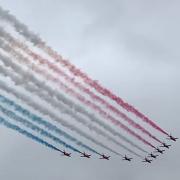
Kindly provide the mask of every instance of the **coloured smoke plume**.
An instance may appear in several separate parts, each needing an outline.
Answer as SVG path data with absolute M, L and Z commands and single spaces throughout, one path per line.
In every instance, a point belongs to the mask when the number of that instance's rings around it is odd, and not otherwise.
M 126 126 L 119 122 L 118 123 L 118 125 L 121 125 L 119 126 L 130 134 L 137 138 L 137 139 L 141 141 L 145 144 L 153 148 L 155 148 L 155 146 L 154 146 L 149 142 L 136 133 L 132 130 L 130 129 Z M 7 57 L 5 61 L 3 61 L 7 66 L 11 66 L 11 68 L 22 75 L 23 78 L 27 73 L 27 72 L 22 70 L 22 68 L 9 60 L 8 59 Z M 44 82 L 41 82 L 36 79 L 32 74 L 29 74 L 29 80 L 32 80 L 30 81 L 35 83 L 35 84 L 41 88 L 44 84 Z M 8 73 L 10 77 L 11 76 L 11 80 L 12 78 L 14 82 L 16 79 L 15 75 L 11 75 L 10 74 L 12 72 L 6 72 L 7 75 Z M 49 93 L 51 94 L 53 93 L 54 97 L 55 95 L 56 94 L 52 92 Z M 110 119 L 113 123 L 114 123 L 114 119 Z M 4 58 L 2 55 L 1 57 L 2 61 Z M 107 117 L 113 118 L 111 116 L 107 115 Z M 1 71 L 6 71 L 2 69 L 2 68 L 1 66 Z M 34 89 L 30 90 L 30 91 L 34 91 L 32 90 Z M 117 122 L 115 122 L 115 126 L 116 124 Z M 17 82 L 19 81 L 18 79 Z M 104 110 L 103 112 L 105 113 Z
M 30 88 L 26 90 L 36 93 L 42 98 L 47 102 L 53 104 L 51 103 L 55 101 L 53 100 L 52 99 L 51 94 L 56 95 L 56 91 L 52 91 L 52 89 L 44 84 L 44 82 L 40 82 L 34 77 L 30 75 L 31 76 L 29 80 L 33 81 L 34 84 L 35 82 L 36 88 L 35 88 L 28 84 L 24 84 L 25 88 Z M 121 138 L 132 145 L 140 150 L 143 150 L 136 145 L 132 142 L 123 136 L 116 132 L 111 128 L 100 121 L 94 120 L 93 120 L 94 116 L 92 115 L 93 118 L 92 119 L 95 123 L 96 122 L 104 128 L 113 134 Z M 27 72 L 23 71 L 22 73 L 22 69 L 20 68 L 10 60 L 9 59 L 4 57 L 5 56 L 1 56 L 2 61 L 3 61 L 6 66 L 11 66 L 12 69 L 18 71 L 16 72 L 21 72 L 22 75 L 23 73 L 23 78 L 26 76 L 27 76 Z M 123 145 L 107 135 L 106 134 L 106 138 L 107 138 L 118 145 L 124 148 L 124 145 Z M 65 104 L 68 104 L 69 107 L 75 107 L 78 105 L 75 105 L 72 101 L 68 100 L 67 102 L 67 99 Z M 40 92 L 42 91 L 38 89 L 37 88 L 41 88 L 43 91 L 45 90 L 49 92 L 49 99 L 48 96 Z M 58 99 L 63 102 L 65 101 L 65 97 L 59 96 L 59 92 L 57 98 Z M 82 107 L 80 112 L 80 107 L 78 107 L 74 109 L 77 109 L 79 113 L 85 112 L 85 110 L 82 109 Z M 24 79 L 19 79 L 17 80 L 16 78 L 16 83 L 19 83 L 21 80 L 23 83 Z M 19 61 L 23 57 L 19 56 L 17 57 L 17 61 Z M 55 104 L 54 106 L 55 108 L 61 105 L 58 104 Z M 13 54 L 13 57 L 16 57 L 17 55 L 18 54 Z M 23 63 L 24 62 L 27 61 L 27 60 L 23 58 Z M 96 130 L 96 132 L 100 132 L 101 131 L 97 131 L 97 128 L 92 130 Z M 8 48 L 7 51 L 10 52 L 12 51 Z M 11 72 L 3 72 L 6 73 L 6 74 Z M 15 77 L 15 75 L 13 76 L 12 74 L 12 77 Z M 2 69 L 1 67 L 1 71 L 3 71 Z M 60 108 L 60 110 L 62 109 L 64 108 Z M 78 119 L 77 119 L 78 121 L 80 120 Z M 2 42 L 1 44 L 3 44 Z M 66 110 L 65 112 L 67 112 Z M 101 134 L 102 136 L 102 133 Z M 126 149 L 127 151 L 127 148 Z
M 71 141 L 75 143 L 79 146 L 85 148 L 85 149 L 99 155 L 101 154 L 97 152 L 97 151 L 86 145 L 80 141 L 68 134 L 64 131 L 63 131 L 59 128 L 51 123 L 38 116 L 37 116 L 29 111 L 25 109 L 19 105 L 17 104 L 13 101 L 1 95 L 0 96 L 0 102 L 9 106 L 10 107 L 12 107 L 14 111 L 19 113 L 23 116 L 40 125 L 42 125 L 47 129 L 54 132 L 60 136 L 62 136 L 66 138 L 66 139 Z
M 107 102 L 101 98 L 102 97 L 97 96 L 87 88 L 85 88 L 79 83 L 75 82 L 75 80 L 74 79 L 70 77 L 58 67 L 46 59 L 44 59 L 39 55 L 33 52 L 24 44 L 20 42 L 16 39 L 12 37 L 9 33 L 5 32 L 2 28 L 0 28 L 0 32 L 3 37 L 7 40 L 13 44 L 13 47 L 18 47 L 22 49 L 23 50 L 35 60 L 42 65 L 47 64 L 50 69 L 57 73 L 58 77 L 61 76 L 62 76 L 66 79 L 65 80 L 71 83 L 76 87 L 83 91 L 84 92 L 88 93 L 93 99 L 101 102 L 101 104 L 102 104 L 112 111 L 119 115 L 122 119 L 126 121 L 132 126 L 137 129 L 142 130 L 140 131 L 147 135 L 151 138 L 155 140 L 160 143 L 162 143 L 161 141 L 140 125 L 136 123 L 130 118 L 125 114 L 120 111 L 116 108 L 112 106 Z M 57 82 L 59 82 L 61 86 L 61 88 L 65 86 L 60 80 L 60 79 L 47 73 L 47 71 L 43 71 L 46 77 L 51 77 L 50 81 L 51 80 L 57 84 Z M 13 51 L 9 49 L 11 48 L 7 48 L 7 50 L 11 51 Z M 68 91 L 66 86 L 66 91 L 70 92 Z M 73 91 L 72 88 L 71 91 Z M 84 96 L 83 99 L 85 99 Z M 41 73 L 42 75 L 42 70 Z
M 14 130 L 27 137 L 41 144 L 46 146 L 47 147 L 51 148 L 52 149 L 60 152 L 62 153 L 64 152 L 54 146 L 45 141 L 38 137 L 23 129 L 18 126 L 13 124 L 14 123 L 11 123 L 0 116 L 0 124 L 5 126 L 7 128 Z
M 21 92 L 20 94 L 17 90 L 17 88 L 13 88 L 11 87 L 15 85 L 8 86 L 7 84 L 0 80 L 0 89 L 4 90 L 5 91 L 12 94 L 13 95 L 18 99 L 20 99 L 25 103 L 35 110 L 36 110 L 40 113 L 51 118 L 53 120 L 59 123 L 63 126 L 75 132 L 81 136 L 92 142 L 98 146 L 99 146 L 117 155 L 119 154 L 119 153 L 109 147 L 98 141 L 93 138 L 84 132 L 80 129 L 68 123 L 67 121 L 60 118 L 55 114 L 50 111 L 47 107 L 43 105 L 38 103 L 38 102 L 33 100 L 33 99 L 28 97 L 28 96 Z M 0 73 L 6 76 L 6 74 L 2 71 L 0 71 Z M 142 150 L 143 152 L 143 149 Z
M 126 150 L 130 152 L 139 157 L 141 156 L 139 155 L 125 146 L 123 146 L 123 145 L 119 143 L 118 145 L 125 149 Z M 1 73 L 5 72 L 4 71 L 1 67 L 0 70 L 1 68 Z M 6 75 L 7 75 L 7 74 L 6 73 Z M 8 76 L 9 76 L 9 75 L 8 74 Z M 12 75 L 11 74 L 11 76 L 12 76 Z M 14 76 L 15 78 L 15 75 Z M 0 85 L 0 87 L 1 87 L 1 86 Z M 27 91 L 27 88 L 26 89 Z M 113 140 L 113 142 L 114 142 L 114 141 Z M 140 150 L 141 150 L 141 149 L 140 148 Z M 144 152 L 144 151 L 143 150 L 143 152 Z
M 7 11 L 6 11 L 1 8 L 0 9 L 0 16 L 2 20 L 4 20 L 9 23 L 14 27 L 17 32 L 30 41 L 37 47 L 44 51 L 46 53 L 51 57 L 57 62 L 59 62 L 62 66 L 67 68 L 73 75 L 80 78 L 90 87 L 94 89 L 99 93 L 109 98 L 114 101 L 123 108 L 127 110 L 128 112 L 132 112 L 133 113 L 142 120 L 152 126 L 152 127 L 165 134 L 168 135 L 168 133 L 161 128 L 154 122 L 147 117 L 132 106 L 125 102 L 119 97 L 114 94 L 109 90 L 105 88 L 96 81 L 92 80 L 89 76 L 81 71 L 81 70 L 77 68 L 68 61 L 63 59 L 59 54 L 50 47 L 39 37 L 31 31 L 28 28 L 28 27 L 23 24 Z
M 13 119 L 13 120 L 22 124 L 26 127 L 38 133 L 43 136 L 48 138 L 59 144 L 65 146 L 63 147 L 68 148 L 73 151 L 78 153 L 82 154 L 82 152 L 74 147 L 61 140 L 61 139 L 55 136 L 43 129 L 23 118 L 17 115 L 13 112 L 7 109 L 0 105 L 0 112 L 4 114 L 5 115 L 7 119 Z
M 41 119 L 41 118 L 34 115 L 28 111 L 19 106 L 15 105 L 15 103 L 11 101 L 10 101 L 5 98 L 1 96 L 0 97 L 0 101 L 4 102 L 10 106 L 14 105 L 15 106 L 15 110 L 21 113 L 22 113 L 23 116 L 27 116 L 29 118 L 33 121 L 37 122 L 38 124 L 42 124 L 50 130 L 57 130 L 54 132 L 57 132 L 62 136 L 66 137 L 68 140 L 72 140 L 76 142 L 76 144 L 85 148 L 88 150 L 89 150 L 94 153 L 99 154 L 101 153 L 96 153 L 98 152 L 80 142 L 71 136 L 69 135 L 65 132 L 64 132 L 50 123 Z M 118 145 L 131 153 L 132 153 L 137 156 L 140 157 L 140 155 L 138 155 L 138 154 L 134 152 L 130 149 L 123 145 L 119 143 L 116 145 Z M 111 138 L 110 136 L 109 138 Z

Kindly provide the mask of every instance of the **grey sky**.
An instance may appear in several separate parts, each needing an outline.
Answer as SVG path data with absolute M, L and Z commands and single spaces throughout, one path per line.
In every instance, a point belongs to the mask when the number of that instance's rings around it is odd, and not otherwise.
M 154 1 L 138 0 L 114 0 L 110 1 L 106 0 L 48 0 L 44 1 L 40 0 L 33 0 L 29 1 L 21 0 L 1 0 L 0 5 L 6 9 L 9 9 L 19 19 L 30 27 L 36 32 L 61 54 L 93 77 L 125 99 L 157 122 L 162 127 L 180 137 L 179 107 L 180 101 L 180 60 L 179 62 L 180 54 L 179 50 L 180 42 L 180 26 L 179 22 L 180 16 L 180 1 L 176 0 L 158 0 Z M 114 180 L 125 179 L 129 180 L 158 179 L 178 179 L 180 176 L 180 166 L 179 157 L 180 147 L 179 142 L 173 143 L 173 147 L 150 166 L 146 166 L 140 162 L 129 164 L 115 158 L 108 162 L 101 161 L 97 159 L 83 160 L 75 156 L 71 159 L 65 158 L 56 153 L 13 132 L 9 131 L 5 127 L 0 127 L 0 179 L 7 180 L 13 179 L 22 180 L 24 179 L 29 180 L 35 179 L 40 180 L 68 180 L 73 178 L 79 180 L 101 179 L 106 180 L 112 179 Z

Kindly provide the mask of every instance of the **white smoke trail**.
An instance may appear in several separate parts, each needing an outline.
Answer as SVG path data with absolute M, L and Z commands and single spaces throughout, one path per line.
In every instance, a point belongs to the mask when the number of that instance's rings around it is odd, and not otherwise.
M 58 82 L 58 84 L 62 90 L 63 89 L 67 94 L 73 95 L 72 96 L 77 98 L 79 100 L 88 106 L 89 106 L 100 113 L 106 120 L 110 120 L 113 124 L 118 126 L 132 135 L 147 145 L 154 148 L 156 147 L 154 146 L 149 142 L 141 136 L 116 119 L 114 118 L 110 115 L 104 111 L 98 106 L 90 101 L 88 101 L 82 96 L 74 91 L 73 89 L 69 88 L 63 83 L 57 80 L 59 80 L 59 79 L 54 77 L 50 74 L 45 71 L 41 71 L 40 73 L 42 74 L 43 72 L 43 76 L 44 76 L 50 80 L 56 83 Z M 140 126 L 137 125 L 139 124 L 134 124 L 134 125 L 142 130 L 144 130 L 142 131 L 150 136 L 150 137 L 159 142 L 162 142 L 154 136 L 150 134 L 150 133 Z M 132 122 L 129 118 L 128 121 L 130 120 L 132 124 Z M 19 58 L 23 59 L 20 57 L 19 57 Z M 98 122 L 97 120 L 96 123 Z M 16 54 L 15 56 L 17 56 Z
M 17 48 L 20 50 L 22 50 L 36 61 L 41 65 L 47 65 L 47 67 L 53 71 L 58 77 L 60 76 L 62 77 L 68 82 L 83 92 L 84 92 L 89 95 L 92 99 L 99 102 L 108 109 L 119 116 L 123 120 L 129 123 L 130 125 L 139 130 L 141 130 L 141 132 L 147 135 L 151 138 L 160 143 L 162 143 L 158 138 L 153 135 L 139 124 L 135 122 L 125 114 L 123 113 L 115 107 L 110 104 L 99 96 L 95 95 L 89 88 L 85 87 L 80 83 L 76 82 L 74 78 L 72 78 L 68 75 L 56 65 L 52 63 L 47 59 L 42 58 L 41 56 L 29 49 L 29 48 L 26 44 L 21 42 L 15 38 L 14 38 L 6 31 L 2 28 L 0 28 L 0 34 L 10 43 L 13 48 Z M 56 78 L 56 76 L 49 76 L 50 80 L 56 83 L 57 85 L 57 82 L 60 82 L 59 78 Z M 68 92 L 67 90 L 68 88 L 63 86 L 65 85 L 61 83 L 61 87 L 65 87 L 63 89 Z M 47 74 L 44 70 L 44 76 L 47 76 Z M 97 106 L 92 106 L 97 110 L 98 110 Z M 87 105 L 87 100 L 86 103 Z
M 75 152 L 82 154 L 82 152 L 78 149 L 69 144 L 57 137 L 47 131 L 43 129 L 31 122 L 27 120 L 26 119 L 19 116 L 15 113 L 7 109 L 0 105 L 0 112 L 4 115 L 9 119 L 9 118 L 12 119 L 17 122 L 22 124 L 26 127 L 29 128 L 34 131 L 48 138 L 61 145 L 62 145 L 67 148 L 70 149 Z
M 123 108 L 139 117 L 142 121 L 146 122 L 154 128 L 166 135 L 168 135 L 168 133 L 160 127 L 154 122 L 131 105 L 127 103 L 122 99 L 114 94 L 114 93 L 100 85 L 100 84 L 93 80 L 86 74 L 79 69 L 77 68 L 68 61 L 63 59 L 62 58 L 59 54 L 50 47 L 37 35 L 28 29 L 28 27 L 15 18 L 17 17 L 12 15 L 7 11 L 6 11 L 0 7 L 0 17 L 4 20 L 11 24 L 15 29 L 17 32 L 30 41 L 37 47 L 38 47 L 51 57 L 56 61 L 60 63 L 61 65 L 66 67 L 71 73 L 77 77 L 79 77 L 88 85 L 93 88 L 98 92 L 103 95 L 108 97 L 112 100 L 114 101 Z M 148 146 L 154 147 L 154 146 L 139 137 L 139 139 L 143 140 L 145 144 L 150 145 Z
M 62 107 L 62 104 L 58 104 L 60 103 L 56 101 L 51 97 L 47 95 L 56 94 L 50 90 L 49 91 L 49 87 L 45 86 L 44 86 L 43 90 L 48 88 L 48 94 L 45 94 L 42 92 L 42 85 L 45 85 L 41 82 L 42 83 L 37 82 L 37 78 L 36 81 L 36 87 L 32 87 L 34 86 L 28 84 L 24 84 L 24 87 L 29 88 L 32 92 L 36 92 L 42 98 L 47 102 L 49 103 L 54 107 L 60 107 L 59 110 L 69 114 L 73 117 L 77 119 L 76 120 L 82 123 L 87 126 L 88 126 L 89 129 L 93 130 L 97 133 L 105 137 L 109 140 L 115 143 L 125 149 L 129 151 L 131 150 L 129 149 L 122 144 L 117 141 L 96 127 L 91 125 L 88 125 L 82 118 L 77 116 L 73 111 L 69 111 L 69 109 Z M 22 76 L 24 77 L 26 73 L 26 77 L 27 75 L 27 73 L 21 69 L 16 65 L 6 58 L 7 59 L 3 62 L 8 66 L 10 66 L 18 72 L 24 75 Z M 23 63 L 27 62 L 27 58 L 25 58 L 21 55 L 14 51 L 13 56 L 18 58 L 15 58 L 22 63 Z M 112 128 L 108 127 L 102 123 L 102 122 L 96 119 L 94 120 L 91 116 L 89 117 L 95 121 L 93 122 L 97 122 L 98 121 L 98 124 L 102 126 L 102 124 L 103 124 L 103 128 L 106 127 L 106 129 L 110 130 L 111 134 L 113 131 L 113 135 L 116 134 L 117 134 Z M 67 103 L 67 99 L 66 101 L 66 105 L 68 103 L 69 107 L 75 107 L 77 110 L 80 107 L 76 108 L 78 106 L 71 101 L 69 99 Z M 12 49 L 9 47 L 5 45 L 3 45 L 3 48 L 8 52 L 12 52 Z M 17 84 L 18 83 L 21 81 L 23 82 L 23 79 L 16 79 Z M 35 71 L 39 73 L 43 71 L 38 71 L 37 68 L 35 66 L 33 70 L 37 70 Z M 31 77 L 28 78 L 32 81 L 32 76 L 30 74 L 27 76 L 31 76 Z M 32 68 L 32 64 L 30 64 L 30 68 Z M 33 83 L 34 81 L 34 76 L 33 78 Z M 86 110 L 81 109 L 83 110 L 81 112 Z M 132 142 L 130 142 L 131 144 L 132 146 Z M 2 56 L 1 59 L 3 59 Z M 62 100 L 62 99 L 63 98 L 59 99 Z M 63 99 L 64 101 L 64 96 Z M 121 137 L 122 139 L 122 134 Z M 2 42 L 1 44 L 3 44 Z M 20 60 L 21 58 L 21 62 Z M 41 89 L 39 89 L 40 87 Z
M 59 123 L 63 126 L 75 132 L 81 136 L 92 142 L 97 145 L 117 155 L 119 155 L 121 154 L 113 150 L 107 146 L 100 142 L 96 140 L 78 128 L 70 124 L 65 120 L 60 118 L 54 113 L 53 113 L 47 108 L 43 105 L 38 103 L 39 102 L 34 101 L 34 100 L 23 93 L 22 92 L 20 93 L 15 89 L 17 88 L 12 88 L 12 84 L 11 87 L 4 82 L 0 80 L 0 89 L 1 89 L 7 92 L 12 94 L 18 99 L 20 99 L 31 107 L 35 110 L 39 111 L 40 113 L 49 117 L 55 121 Z M 9 76 L 6 72 L 2 71 L 2 68 L 0 71 L 0 74 L 7 76 Z
M 77 145 L 86 149 L 87 150 L 99 155 L 100 155 L 100 153 L 83 143 L 74 137 L 64 131 L 55 125 L 40 117 L 28 110 L 23 108 L 23 107 L 18 104 L 15 103 L 15 102 L 0 94 L 0 103 L 1 103 L 9 108 L 11 108 L 12 111 L 19 114 L 19 112 L 22 116 L 27 118 L 33 122 L 37 123 L 39 125 L 43 125 L 43 127 L 49 131 L 52 131 L 59 135 L 58 136 L 62 137 L 62 136 L 69 140 L 70 141 L 74 142 Z

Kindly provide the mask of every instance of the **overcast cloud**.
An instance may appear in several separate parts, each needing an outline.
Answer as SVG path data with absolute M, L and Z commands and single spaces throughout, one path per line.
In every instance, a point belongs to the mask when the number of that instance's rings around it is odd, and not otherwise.
M 145 0 L 53 0 L 0 0 L 0 5 L 8 10 L 24 23 L 31 27 L 32 30 L 36 32 L 61 54 L 107 87 L 111 89 L 157 122 L 162 127 L 176 136 L 180 137 L 180 117 L 179 113 L 180 105 L 180 53 L 179 49 L 180 45 L 180 1 L 176 0 L 153 0 L 149 1 Z M 179 142 L 173 143 L 173 147 L 157 160 L 149 166 L 136 162 L 131 164 L 123 162 L 119 159 L 114 158 L 108 162 L 101 161 L 97 159 L 83 160 L 77 157 L 70 159 L 65 158 L 56 153 L 16 133 L 10 131 L 3 127 L 0 127 L 0 179 L 5 180 L 33 180 L 72 180 L 73 178 L 77 180 L 117 180 L 121 179 L 134 180 L 145 180 L 159 179 L 167 180 L 171 179 L 176 180 L 180 177 L 180 146 Z

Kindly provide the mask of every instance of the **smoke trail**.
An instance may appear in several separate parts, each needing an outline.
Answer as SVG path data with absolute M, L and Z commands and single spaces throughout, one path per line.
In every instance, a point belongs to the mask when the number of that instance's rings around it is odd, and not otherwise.
M 35 141 L 46 146 L 47 147 L 51 148 L 52 149 L 63 153 L 64 152 L 54 146 L 50 144 L 38 137 L 32 134 L 27 131 L 22 129 L 18 126 L 11 123 L 5 120 L 4 118 L 0 117 L 0 124 L 2 124 L 8 128 L 16 131 Z
M 101 154 L 99 153 L 93 149 L 79 141 L 65 132 L 59 129 L 59 128 L 45 120 L 44 121 L 41 117 L 37 116 L 34 114 L 25 109 L 18 105 L 14 102 L 1 95 L 0 96 L 0 102 L 7 104 L 8 106 L 12 106 L 14 109 L 16 111 L 20 113 L 27 118 L 32 120 L 32 121 L 44 126 L 45 127 L 49 130 L 51 130 L 62 136 L 63 136 L 69 140 L 73 141 L 74 142 L 78 145 L 84 148 L 85 148 L 90 151 L 99 155 Z M 125 149 L 131 153 L 137 156 L 138 157 L 142 157 L 142 156 L 129 149 L 125 147 L 123 148 Z
M 49 130 L 53 131 L 59 135 L 62 136 L 66 137 L 65 138 L 74 142 L 79 146 L 80 146 L 96 154 L 100 155 L 100 153 L 99 153 L 90 147 L 84 144 L 80 141 L 63 131 L 56 126 L 45 120 L 38 116 L 37 116 L 29 111 L 23 108 L 19 105 L 12 101 L 1 95 L 0 96 L 0 102 L 7 104 L 10 108 L 11 105 L 14 109 L 16 111 L 22 114 L 23 116 L 27 117 L 27 118 L 32 120 L 32 121 L 44 126 L 46 128 Z
M 123 148 L 131 153 L 132 153 L 137 156 L 140 157 L 140 155 L 139 155 L 135 152 L 125 146 L 114 139 L 109 136 L 109 135 L 104 133 L 106 136 L 108 140 L 110 140 L 118 145 L 122 148 Z M 5 71 L 0 67 L 1 72 L 0 73 L 4 73 L 3 72 L 5 73 Z M 140 148 L 139 148 L 141 151 L 146 152 L 146 151 Z M 15 78 L 15 75 L 13 75 L 14 78 Z M 7 76 L 7 72 L 6 70 L 6 74 Z M 33 91 L 33 89 L 30 90 Z M 98 130 L 97 132 L 99 133 Z M 13 76 L 11 75 L 9 75 L 11 76 Z M 93 129 L 93 126 L 92 127 Z
M 97 145 L 117 155 L 119 155 L 119 153 L 118 153 L 102 143 L 94 139 L 90 136 L 86 134 L 86 133 L 82 131 L 78 128 L 71 125 L 65 120 L 61 119 L 55 114 L 50 111 L 49 110 L 49 109 L 45 107 L 41 104 L 39 104 L 35 101 L 27 96 L 23 93 L 22 92 L 20 93 L 15 90 L 17 89 L 12 89 L 14 88 L 10 87 L 2 81 L 0 79 L 0 89 L 1 89 L 7 92 L 11 92 L 16 98 L 20 99 L 34 109 L 40 112 L 41 114 L 49 116 L 50 118 L 59 123 L 63 126 L 71 130 L 71 131 L 75 131 L 77 133 L 81 136 L 92 142 Z M 148 152 L 146 151 L 145 151 L 146 153 Z M 1 74 L 1 70 L 0 72 Z
M 52 93 L 55 97 L 56 93 L 57 92 L 52 91 L 47 85 L 46 87 L 44 83 L 37 82 L 37 80 L 36 78 L 30 75 L 29 79 L 35 83 L 35 85 L 42 89 L 44 89 L 48 90 L 50 96 Z M 3 61 L 5 65 L 13 67 L 11 68 L 17 71 L 15 72 L 22 72 L 21 74 L 23 74 L 23 77 L 28 74 L 25 72 L 24 71 L 23 73 L 21 68 L 17 67 L 18 66 L 14 64 L 7 58 L 4 60 Z M 33 93 L 34 91 L 39 93 L 37 94 L 42 97 L 41 98 L 45 99 L 48 103 L 51 102 L 52 102 L 52 98 L 46 99 L 48 98 L 47 95 L 45 95 L 43 96 L 40 90 L 32 88 L 32 86 L 30 87 L 30 85 L 26 84 L 25 83 L 25 88 L 30 88 Z M 111 128 L 107 126 L 106 126 L 100 121 L 95 120 L 96 123 L 97 121 L 99 125 L 100 125 L 107 130 L 110 130 L 108 131 L 114 134 L 112 135 L 116 135 L 121 138 L 124 138 L 121 134 L 114 132 L 115 131 Z M 76 107 L 76 106 L 72 101 L 68 100 L 69 102 L 66 101 L 66 105 L 68 103 L 69 106 L 72 107 Z M 6 73 L 7 76 L 12 76 L 8 73 L 11 73 L 4 70 L 1 70 L 2 72 Z M 16 78 L 15 77 L 15 75 L 11 77 L 15 79 L 16 79 L 16 83 L 20 81 Z M 132 146 L 133 145 L 134 147 L 134 144 L 130 141 L 128 140 L 128 144 L 130 142 Z M 59 100 L 64 102 L 64 97 L 62 98 Z M 58 107 L 59 105 L 57 104 L 53 107 Z M 58 100 L 59 98 L 59 93 L 57 96 Z M 114 141 L 117 145 L 116 141 L 115 140 Z M 0 58 L 3 59 L 3 56 Z M 126 139 L 123 140 L 127 140 L 127 137 Z M 140 148 L 136 146 L 138 145 L 135 146 L 138 148 Z M 7 50 L 10 51 L 10 49 Z M 79 109 L 79 108 L 80 107 L 76 108 Z M 112 137 L 111 140 L 113 140 Z M 84 111 L 83 108 L 82 110 Z M 20 56 L 19 58 L 21 58 Z M 2 69 L 2 67 L 0 68 Z M 25 59 L 24 60 L 25 62 Z M 60 109 L 61 111 L 61 108 Z
M 137 129 L 142 130 L 140 131 L 147 135 L 151 138 L 160 143 L 162 143 L 161 141 L 144 128 L 140 125 L 136 123 L 125 114 L 120 111 L 116 108 L 100 97 L 96 95 L 91 91 L 87 88 L 85 87 L 81 84 L 75 81 L 74 78 L 69 77 L 69 76 L 58 67 L 52 63 L 47 60 L 48 59 L 43 59 L 42 57 L 37 54 L 32 52 L 25 44 L 19 42 L 15 39 L 8 33 L 6 32 L 1 28 L 0 29 L 0 33 L 4 36 L 6 40 L 10 41 L 13 45 L 13 47 L 15 46 L 20 48 L 23 50 L 35 60 L 37 60 L 41 65 L 47 64 L 49 68 L 53 70 L 58 76 L 63 76 L 65 80 L 69 82 L 82 91 L 88 94 L 93 100 L 97 100 L 98 101 L 103 105 L 115 113 L 124 120 L 128 122 L 130 125 Z M 50 75 L 48 75 L 46 71 L 38 71 L 39 73 L 44 74 L 44 76 L 50 77 Z M 60 80 L 58 78 L 54 78 L 54 82 L 56 83 Z M 7 51 L 13 51 L 9 49 L 11 48 L 10 47 L 6 47 Z M 13 52 L 13 55 L 14 53 L 17 57 L 17 53 Z M 22 57 L 18 57 L 21 59 L 22 59 Z M 25 60 L 22 62 L 25 63 Z M 36 71 L 37 73 L 37 68 L 36 67 Z M 28 61 L 27 58 L 26 61 Z M 52 78 L 51 79 L 52 81 Z M 64 85 L 63 86 L 64 88 Z
M 122 99 L 114 94 L 109 90 L 105 88 L 96 81 L 92 80 L 88 75 L 84 73 L 69 62 L 69 61 L 61 59 L 61 56 L 59 55 L 49 47 L 44 44 L 39 45 L 46 53 L 62 64 L 62 66 L 67 67 L 67 68 L 74 76 L 79 77 L 88 85 L 93 88 L 98 92 L 103 95 L 110 98 L 110 99 L 114 101 L 123 108 L 127 110 L 128 112 L 132 112 L 134 114 L 142 120 L 147 123 L 160 132 L 166 135 L 168 135 L 168 133 L 160 127 L 154 122 L 145 115 L 143 114 L 134 107 L 126 102 Z
M 130 134 L 137 138 L 137 139 L 141 141 L 145 144 L 153 148 L 156 148 L 151 143 L 147 141 L 139 135 L 130 129 L 129 128 L 118 121 L 118 122 L 112 117 L 106 113 L 107 112 L 102 111 L 111 121 L 113 123 L 116 125 L 117 125 L 126 131 Z M 11 67 L 12 69 L 21 74 L 22 78 L 23 77 L 28 73 L 24 71 L 18 66 L 6 58 L 5 62 L 4 60 L 3 60 L 4 64 Z M 38 92 L 38 96 L 39 95 L 45 100 L 49 103 L 50 100 L 52 104 L 51 98 L 52 99 L 50 95 L 49 99 L 46 95 L 42 96 L 43 92 L 42 94 L 38 89 L 35 88 L 35 90 L 31 85 L 27 84 L 24 84 L 24 86 L 28 91 L 33 92 Z M 42 82 L 40 83 L 35 77 L 30 74 L 29 75 L 29 80 L 37 85 L 37 87 L 42 88 L 47 90 L 47 88 L 50 89 L 50 87 L 46 87 Z M 17 83 L 17 82 L 21 81 L 21 78 L 17 77 L 17 75 L 12 75 L 12 73 L 10 72 L 8 72 L 0 66 L 0 70 L 10 77 L 11 79 Z M 52 90 L 52 92 L 48 95 L 53 94 L 55 95 L 55 94 Z M 3 57 L 2 55 L 1 59 L 3 59 Z M 53 107 L 57 107 L 56 105 Z M 45 88 L 42 87 L 44 86 Z M 36 79 L 36 83 L 35 81 Z
M 34 131 L 35 131 L 40 134 L 51 139 L 55 142 L 60 144 L 61 145 L 65 146 L 65 147 L 70 149 L 75 152 L 82 154 L 83 153 L 79 150 L 68 144 L 55 136 L 50 133 L 49 133 L 45 130 L 44 130 L 41 128 L 40 128 L 34 124 L 30 122 L 23 118 L 22 118 L 11 111 L 10 111 L 5 108 L 3 108 L 0 104 L 0 111 L 8 117 L 16 121 L 16 122 L 20 122 L 21 123 L 25 126 L 29 128 Z
M 75 152 L 82 154 L 82 152 L 70 145 L 66 143 L 50 133 L 49 133 L 41 128 L 40 128 L 32 123 L 28 121 L 23 118 L 22 118 L 11 111 L 8 110 L 4 108 L 0 105 L 0 111 L 4 114 L 10 118 L 15 120 L 16 121 L 21 123 L 25 126 L 41 134 L 42 135 L 51 139 L 57 143 L 58 143 L 74 151 Z M 121 154 L 114 152 L 118 155 L 119 155 Z
M 110 98 L 110 99 L 114 101 L 119 105 L 128 111 L 133 113 L 142 120 L 150 125 L 157 130 L 167 135 L 169 134 L 161 128 L 154 122 L 131 105 L 130 105 L 123 100 L 119 97 L 114 94 L 109 90 L 105 88 L 96 81 L 92 80 L 89 76 L 73 65 L 68 61 L 61 58 L 63 57 L 59 55 L 59 54 L 50 47 L 46 45 L 46 43 L 39 37 L 31 31 L 28 28 L 28 27 L 23 24 L 16 19 L 13 15 L 9 14 L 9 12 L 4 10 L 0 7 L 0 17 L 13 25 L 17 32 L 33 43 L 34 45 L 38 47 L 45 52 L 57 62 L 58 62 L 63 66 L 67 68 L 73 75 L 79 77 L 88 85 L 93 88 L 98 92 L 103 95 Z

